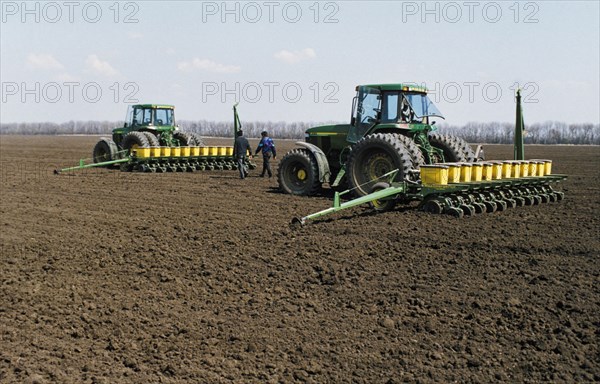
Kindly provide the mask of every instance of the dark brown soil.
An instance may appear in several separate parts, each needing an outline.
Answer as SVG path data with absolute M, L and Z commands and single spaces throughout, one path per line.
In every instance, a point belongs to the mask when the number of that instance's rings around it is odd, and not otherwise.
M 554 172 L 570 175 L 558 188 L 567 194 L 564 201 L 459 219 L 400 208 L 388 213 L 374 214 L 366 207 L 342 212 L 294 230 L 288 224 L 293 216 L 302 216 L 331 206 L 331 197 L 301 198 L 278 193 L 276 179 L 252 177 L 240 181 L 235 171 L 159 174 L 126 173 L 101 169 L 56 176 L 51 171 L 90 156 L 96 137 L 1 137 L 0 383 L 234 382 L 239 383 L 304 382 L 320 383 L 471 382 L 591 382 L 600 380 L 600 232 L 600 147 L 533 146 L 526 149 L 528 158 L 552 158 Z M 513 156 L 510 146 L 487 146 L 487 158 L 504 159 Z M 278 142 L 281 156 L 294 142 Z

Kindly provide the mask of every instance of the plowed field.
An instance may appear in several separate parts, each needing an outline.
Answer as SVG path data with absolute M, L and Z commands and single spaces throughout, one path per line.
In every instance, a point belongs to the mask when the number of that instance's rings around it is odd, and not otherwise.
M 366 206 L 345 211 L 298 228 L 289 227 L 290 220 L 331 206 L 331 196 L 307 198 L 279 194 L 276 179 L 259 178 L 255 169 L 247 180 L 240 180 L 236 171 L 153 174 L 131 173 L 102 169 L 53 176 L 52 169 L 75 164 L 80 157 L 89 157 L 97 137 L 0 137 L 1 184 L 0 231 L 0 382 L 61 383 L 179 382 L 218 383 L 257 383 L 298 382 L 320 383 L 473 382 L 600 382 L 600 218 L 600 147 L 532 146 L 525 149 L 528 158 L 552 158 L 554 172 L 570 175 L 558 188 L 566 193 L 563 201 L 458 219 L 399 207 L 390 213 L 374 214 Z M 486 146 L 488 159 L 506 159 L 512 156 L 511 146 Z M 281 158 L 294 142 L 276 141 Z

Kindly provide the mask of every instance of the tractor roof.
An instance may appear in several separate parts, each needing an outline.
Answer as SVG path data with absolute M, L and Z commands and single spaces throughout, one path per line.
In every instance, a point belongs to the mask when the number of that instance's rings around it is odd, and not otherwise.
M 369 84 L 363 86 L 377 89 L 381 91 L 409 91 L 427 93 L 428 91 L 426 87 L 408 83 L 404 84 L 400 83 L 394 84 Z
M 176 108 L 172 105 L 160 104 L 139 104 L 137 105 L 133 105 L 134 108 L 153 108 L 168 109 L 172 109 Z

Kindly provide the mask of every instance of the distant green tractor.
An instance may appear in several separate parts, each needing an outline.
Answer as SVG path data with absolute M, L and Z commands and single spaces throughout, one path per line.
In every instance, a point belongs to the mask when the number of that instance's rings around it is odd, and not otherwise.
M 418 178 L 419 165 L 443 162 L 472 162 L 484 159 L 480 145 L 475 152 L 464 140 L 457 137 L 433 133 L 435 123 L 429 120 L 434 117 L 444 118 L 428 96 L 425 87 L 403 84 L 357 85 L 357 94 L 354 99 L 350 124 L 320 126 L 308 129 L 305 133 L 305 142 L 296 143 L 301 147 L 289 151 L 279 163 L 278 181 L 281 191 L 296 195 L 313 195 L 319 192 L 323 184 L 328 184 L 332 187 L 349 186 L 357 196 L 367 195 L 381 176 L 398 168 L 396 180 L 401 181 L 413 177 Z
M 121 157 L 128 155 L 130 150 L 138 147 L 179 146 L 204 146 L 203 140 L 195 133 L 179 131 L 175 121 L 174 110 L 175 106 L 170 105 L 143 104 L 129 106 L 123 127 L 115 128 L 112 133 L 112 138 L 102 138 L 95 146 L 93 152 L 94 163 L 98 163 L 115 160 Z

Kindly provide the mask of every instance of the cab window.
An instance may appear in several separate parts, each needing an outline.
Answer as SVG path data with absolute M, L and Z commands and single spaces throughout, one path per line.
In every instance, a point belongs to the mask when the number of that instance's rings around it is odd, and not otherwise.
M 168 126 L 172 125 L 172 110 L 168 109 L 158 109 L 156 110 L 155 119 L 155 125 L 162 126 Z
M 394 122 L 398 122 L 398 112 L 399 94 L 396 92 L 389 92 L 384 94 L 384 98 L 382 114 L 381 121 L 385 123 Z

